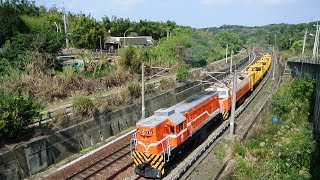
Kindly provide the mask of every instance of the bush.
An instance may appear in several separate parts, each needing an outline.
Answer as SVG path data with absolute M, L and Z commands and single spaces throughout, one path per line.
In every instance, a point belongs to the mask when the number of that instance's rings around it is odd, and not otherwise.
M 2 91 L 0 91 L 0 140 L 10 140 L 24 135 L 28 129 L 28 126 L 32 123 L 33 119 L 40 118 L 40 114 L 41 106 L 37 102 L 33 101 L 32 97 L 30 94 L 25 98 L 20 91 L 17 93 L 5 93 Z
M 208 47 L 203 45 L 198 45 L 192 48 L 193 53 L 192 57 L 192 61 L 191 63 L 193 67 L 202 67 L 206 65 L 210 54 L 210 51 Z
M 160 84 L 159 89 L 162 90 L 167 90 L 172 88 L 176 85 L 175 84 L 174 80 L 170 78 L 171 79 L 162 79 L 160 80 Z
M 52 120 L 53 125 L 56 125 L 63 128 L 67 127 L 71 125 L 71 118 L 69 117 L 67 112 L 66 111 L 62 109 L 63 110 L 60 110 L 56 111 L 53 121 Z
M 315 87 L 314 81 L 308 76 L 304 78 L 297 78 L 290 84 L 284 87 L 274 96 L 272 104 L 273 108 L 273 113 L 263 119 L 260 125 L 261 128 L 256 130 L 256 136 L 243 144 L 237 144 L 233 146 L 233 152 L 236 164 L 236 168 L 232 178 L 237 179 L 311 179 L 310 171 L 314 164 L 318 162 L 312 162 L 311 157 L 316 150 L 316 145 L 315 138 L 313 134 L 313 126 L 310 122 L 309 112 L 312 111 L 312 98 Z M 276 124 L 272 123 L 272 117 L 276 115 L 281 120 Z
M 137 76 L 132 74 L 126 70 L 122 69 L 123 68 L 119 68 L 117 69 L 111 73 L 107 74 L 105 78 L 105 85 L 106 87 L 121 86 L 128 82 L 131 82 L 138 78 L 137 77 Z
M 127 48 L 123 48 L 120 53 L 121 59 L 121 64 L 124 68 L 128 69 L 128 68 L 133 70 L 135 73 L 139 73 L 142 71 L 140 70 L 141 62 L 139 59 L 138 54 L 138 49 L 134 47 L 130 46 Z
M 90 118 L 88 117 L 93 117 L 93 116 L 95 112 L 95 107 L 93 102 L 90 97 L 86 96 L 78 96 L 74 98 L 73 101 L 74 112 L 76 116 L 85 117 Z
M 131 97 L 134 98 L 139 98 L 141 94 L 141 87 L 139 83 L 135 82 L 136 83 L 131 83 L 128 85 L 128 89 Z
M 185 65 L 180 65 L 182 66 L 179 66 L 177 70 L 177 74 L 176 77 L 177 75 L 177 80 L 178 82 L 182 82 L 187 80 L 189 74 L 188 70 Z
M 286 86 L 282 89 L 274 96 L 272 104 L 273 111 L 277 116 L 285 118 L 288 115 L 291 110 L 297 108 L 300 112 L 304 111 L 305 112 L 310 112 L 313 107 L 312 106 L 308 104 L 308 101 L 312 100 L 312 95 L 313 97 L 315 83 L 308 74 L 305 78 L 299 77 L 293 80 L 293 82 L 288 86 Z M 312 101 L 311 102 L 313 105 Z

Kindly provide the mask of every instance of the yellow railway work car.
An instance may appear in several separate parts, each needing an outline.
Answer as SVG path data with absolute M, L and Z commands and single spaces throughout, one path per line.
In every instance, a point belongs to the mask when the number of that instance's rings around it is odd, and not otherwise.
M 266 60 L 261 59 L 257 61 L 257 64 L 261 65 L 262 69 L 262 74 L 264 75 L 268 69 L 268 64 Z
M 248 67 L 248 68 L 247 72 L 250 77 L 251 83 L 251 89 L 253 89 L 256 84 L 261 80 L 266 73 L 269 68 L 270 68 L 271 62 L 272 59 L 270 54 L 266 53 L 268 54 L 263 55 L 260 60 L 259 60 L 254 64 Z
M 249 76 L 250 76 L 252 86 L 251 84 L 251 88 L 253 89 L 253 86 L 257 84 L 262 77 L 263 75 L 262 66 L 261 64 L 257 64 L 256 62 L 256 64 L 249 66 L 248 71 L 247 71 Z

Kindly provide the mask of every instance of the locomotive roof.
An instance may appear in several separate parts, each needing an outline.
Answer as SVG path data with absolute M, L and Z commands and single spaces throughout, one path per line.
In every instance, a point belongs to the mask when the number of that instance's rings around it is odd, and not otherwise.
M 183 116 L 183 113 L 195 107 L 210 98 L 214 96 L 217 92 L 215 91 L 210 91 L 208 92 L 202 92 L 198 94 L 188 98 L 181 102 L 166 109 L 164 108 L 155 111 L 154 115 L 151 116 L 147 118 L 136 123 L 137 126 L 141 126 L 154 127 L 162 123 L 168 119 L 169 120 L 174 124 L 177 125 L 181 123 L 187 119 Z

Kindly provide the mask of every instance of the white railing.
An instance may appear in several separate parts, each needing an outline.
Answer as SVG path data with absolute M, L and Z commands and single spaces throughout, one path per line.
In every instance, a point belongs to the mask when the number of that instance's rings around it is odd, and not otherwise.
M 136 133 L 133 133 L 133 136 L 130 141 L 130 151 L 133 152 L 131 151 L 136 150 L 137 144 L 137 142 Z M 131 156 L 133 159 L 132 153 Z

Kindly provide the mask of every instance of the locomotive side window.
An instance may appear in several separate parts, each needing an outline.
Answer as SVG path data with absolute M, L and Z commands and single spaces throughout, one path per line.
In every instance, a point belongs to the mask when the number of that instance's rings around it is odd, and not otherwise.
M 174 130 L 174 126 L 170 126 L 170 132 L 171 134 L 175 134 Z
M 183 128 L 183 124 L 182 123 L 178 125 L 178 131 L 181 131 Z

